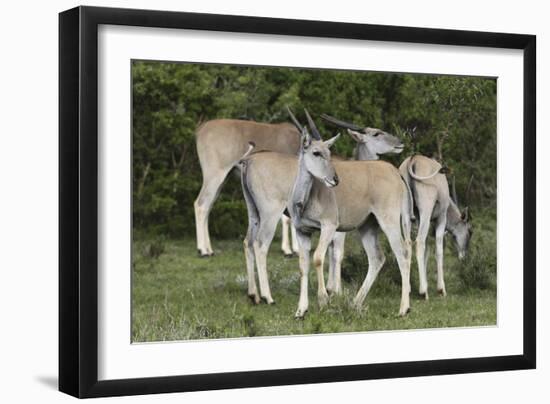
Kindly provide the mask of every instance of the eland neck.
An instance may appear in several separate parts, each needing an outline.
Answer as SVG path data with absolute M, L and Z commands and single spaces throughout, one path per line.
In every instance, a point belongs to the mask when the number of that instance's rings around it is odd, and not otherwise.
M 305 165 L 303 155 L 299 156 L 298 171 L 291 195 L 292 220 L 295 227 L 299 228 L 304 210 L 309 199 L 310 194 L 314 179 L 314 177 L 310 174 Z
M 358 143 L 358 144 L 355 151 L 355 160 L 365 161 L 374 160 L 379 160 L 379 156 L 375 153 L 371 151 L 366 143 Z
M 457 225 L 461 220 L 461 213 L 458 207 L 451 198 L 449 201 L 449 206 L 447 210 L 447 224 L 446 226 L 449 231 L 454 234 L 454 231 Z

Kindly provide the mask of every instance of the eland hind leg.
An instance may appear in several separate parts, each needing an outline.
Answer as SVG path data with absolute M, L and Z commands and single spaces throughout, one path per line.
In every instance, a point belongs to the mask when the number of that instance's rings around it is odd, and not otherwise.
M 366 277 L 355 298 L 353 303 L 356 308 L 360 309 L 373 284 L 385 262 L 385 255 L 379 243 L 379 231 L 380 229 L 377 223 L 370 222 L 362 226 L 359 230 L 363 247 L 367 255 L 368 261 L 368 268 Z
M 280 217 L 280 213 L 278 212 L 270 215 L 260 214 L 260 221 L 256 237 L 253 242 L 254 252 L 258 274 L 261 298 L 265 300 L 269 304 L 275 303 L 271 295 L 267 271 L 267 257 L 271 243 L 273 239 L 278 221 Z
M 429 231 L 432 211 L 435 203 L 433 199 L 427 198 L 425 202 L 418 198 L 419 224 L 416 239 L 416 254 L 419 277 L 419 294 L 427 300 L 428 298 L 427 262 L 427 248 L 426 244 Z
M 377 218 L 381 228 L 388 240 L 391 248 L 397 260 L 401 276 L 401 300 L 399 312 L 400 317 L 406 315 L 410 310 L 410 274 L 411 248 L 410 244 L 405 241 L 402 236 L 400 220 L 400 215 L 393 215 L 389 218 L 382 215 Z
M 248 283 L 248 295 L 255 304 L 260 304 L 260 296 L 256 285 L 255 266 L 254 241 L 257 237 L 260 220 L 255 203 L 247 187 L 245 186 L 243 180 L 243 193 L 247 207 L 248 223 L 247 235 L 243 242 L 246 262 Z
M 248 295 L 251 300 L 256 304 L 260 304 L 260 298 L 257 288 L 254 267 L 255 269 L 255 262 L 253 244 L 253 232 L 249 229 L 247 236 L 243 242 L 246 262 L 247 271 L 248 287 Z
M 195 219 L 196 229 L 197 247 L 198 251 L 201 256 L 210 256 L 214 254 L 210 242 L 208 223 L 208 218 L 213 205 L 219 194 L 221 188 L 231 168 L 224 170 L 222 169 L 211 172 L 203 172 L 203 183 L 198 196 L 194 203 Z

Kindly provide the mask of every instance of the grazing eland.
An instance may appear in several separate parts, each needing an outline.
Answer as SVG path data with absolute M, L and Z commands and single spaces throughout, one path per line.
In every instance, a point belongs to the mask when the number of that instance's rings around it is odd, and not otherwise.
M 450 197 L 448 181 L 445 175 L 445 169 L 436 160 L 420 155 L 415 155 L 405 159 L 399 168 L 402 175 L 410 186 L 419 217 L 419 223 L 416 241 L 416 253 L 419 275 L 419 293 L 428 299 L 427 265 L 427 256 L 426 241 L 431 221 L 435 222 L 435 234 L 437 273 L 437 289 L 439 294 L 446 296 L 443 265 L 443 243 L 446 230 L 451 233 L 457 247 L 459 259 L 463 259 L 467 252 L 472 233 L 469 210 L 467 206 L 461 213 L 455 193 L 455 201 Z
M 388 239 L 397 259 L 402 279 L 402 290 L 399 314 L 404 316 L 410 308 L 410 211 L 408 189 L 397 169 L 388 163 L 377 161 L 331 161 L 330 148 L 339 135 L 323 143 L 314 122 L 306 111 L 311 133 L 297 121 L 289 110 L 290 115 L 301 134 L 302 140 L 299 157 L 272 152 L 263 152 L 250 155 L 242 159 L 241 177 L 249 218 L 249 229 L 244 243 L 249 283 L 249 295 L 257 300 L 257 292 L 254 275 L 254 258 L 257 266 L 261 297 L 269 303 L 273 302 L 269 288 L 266 264 L 267 251 L 272 239 L 277 219 L 286 206 L 296 230 L 300 248 L 300 296 L 296 317 L 302 318 L 308 310 L 308 279 L 312 232 L 320 229 L 321 235 L 313 259 L 318 279 L 318 299 L 321 306 L 328 302 L 328 294 L 324 284 L 323 265 L 326 252 L 337 231 L 344 232 L 358 229 L 370 263 L 366 277 L 354 301 L 356 307 L 361 307 L 383 263 L 378 243 L 378 227 L 369 225 L 369 217 L 374 216 Z M 290 177 L 292 181 L 289 189 L 288 181 L 278 179 Z
M 211 209 L 229 172 L 237 165 L 240 158 L 246 151 L 250 142 L 255 142 L 257 149 L 268 150 L 297 156 L 300 146 L 300 135 L 294 126 L 288 123 L 270 124 L 241 120 L 223 119 L 209 120 L 197 128 L 196 135 L 196 146 L 203 179 L 201 190 L 194 203 L 197 247 L 200 256 L 209 256 L 213 255 L 209 232 L 208 220 Z M 287 246 L 283 245 L 285 254 L 293 254 L 286 240 Z M 288 225 L 283 230 L 283 234 L 288 234 Z

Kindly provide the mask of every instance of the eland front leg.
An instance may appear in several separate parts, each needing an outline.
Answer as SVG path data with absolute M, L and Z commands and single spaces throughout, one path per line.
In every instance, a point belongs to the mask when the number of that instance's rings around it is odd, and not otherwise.
M 296 229 L 290 220 L 290 227 L 291 241 L 292 249 L 293 253 L 297 255 L 299 252 L 299 246 L 296 231 Z
M 281 249 L 285 257 L 290 257 L 293 255 L 293 251 L 291 247 L 290 234 L 290 230 L 292 226 L 290 218 L 284 214 L 281 217 Z
M 327 287 L 327 291 L 331 294 L 338 295 L 342 293 L 341 280 L 341 267 L 343 259 L 346 233 L 342 232 L 336 232 L 328 250 L 329 256 L 329 269 Z
M 329 245 L 332 241 L 337 227 L 331 224 L 329 225 L 322 225 L 318 245 L 313 256 L 314 265 L 317 273 L 318 287 L 318 298 L 319 306 L 322 307 L 326 305 L 329 299 L 324 280 L 324 259 Z
M 300 277 L 300 294 L 298 308 L 295 314 L 295 318 L 303 318 L 308 310 L 308 279 L 310 262 L 311 240 L 311 236 L 297 230 L 297 237 L 299 245 L 299 255 Z
M 328 276 L 326 286 L 328 294 L 332 294 L 335 287 L 334 270 L 334 239 L 329 245 L 328 249 L 327 250 L 329 265 Z
M 444 278 L 443 260 L 444 258 L 444 237 L 446 225 L 446 215 L 440 215 L 437 222 L 435 231 L 436 243 L 436 250 L 437 272 L 437 290 L 440 295 L 444 297 L 446 296 L 446 292 Z

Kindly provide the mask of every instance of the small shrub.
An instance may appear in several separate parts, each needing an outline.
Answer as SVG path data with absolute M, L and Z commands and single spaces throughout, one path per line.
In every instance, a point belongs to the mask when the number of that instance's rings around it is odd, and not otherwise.
M 195 333 L 192 335 L 196 338 L 208 338 L 213 336 L 213 331 L 208 325 L 204 324 L 199 324 L 195 326 Z
M 465 259 L 461 261 L 457 260 L 451 269 L 456 272 L 460 281 L 460 286 L 462 290 L 475 289 L 481 290 L 494 289 L 496 286 L 496 250 L 493 248 L 481 248 L 473 245 Z
M 149 243 L 145 245 L 144 249 L 144 253 L 145 257 L 152 259 L 157 259 L 165 252 L 166 246 L 165 236 L 157 236 Z
M 366 255 L 363 251 L 358 253 L 348 253 L 346 254 L 342 263 L 341 274 L 342 280 L 348 283 L 358 283 L 362 282 L 366 275 L 368 266 L 368 260 Z
M 322 322 L 319 318 L 315 318 L 317 319 L 312 320 L 310 333 L 311 332 L 313 334 L 318 334 L 323 332 Z
M 243 324 L 245 328 L 245 332 L 247 336 L 252 337 L 258 335 L 258 330 L 254 317 L 251 315 L 245 315 L 243 318 Z

